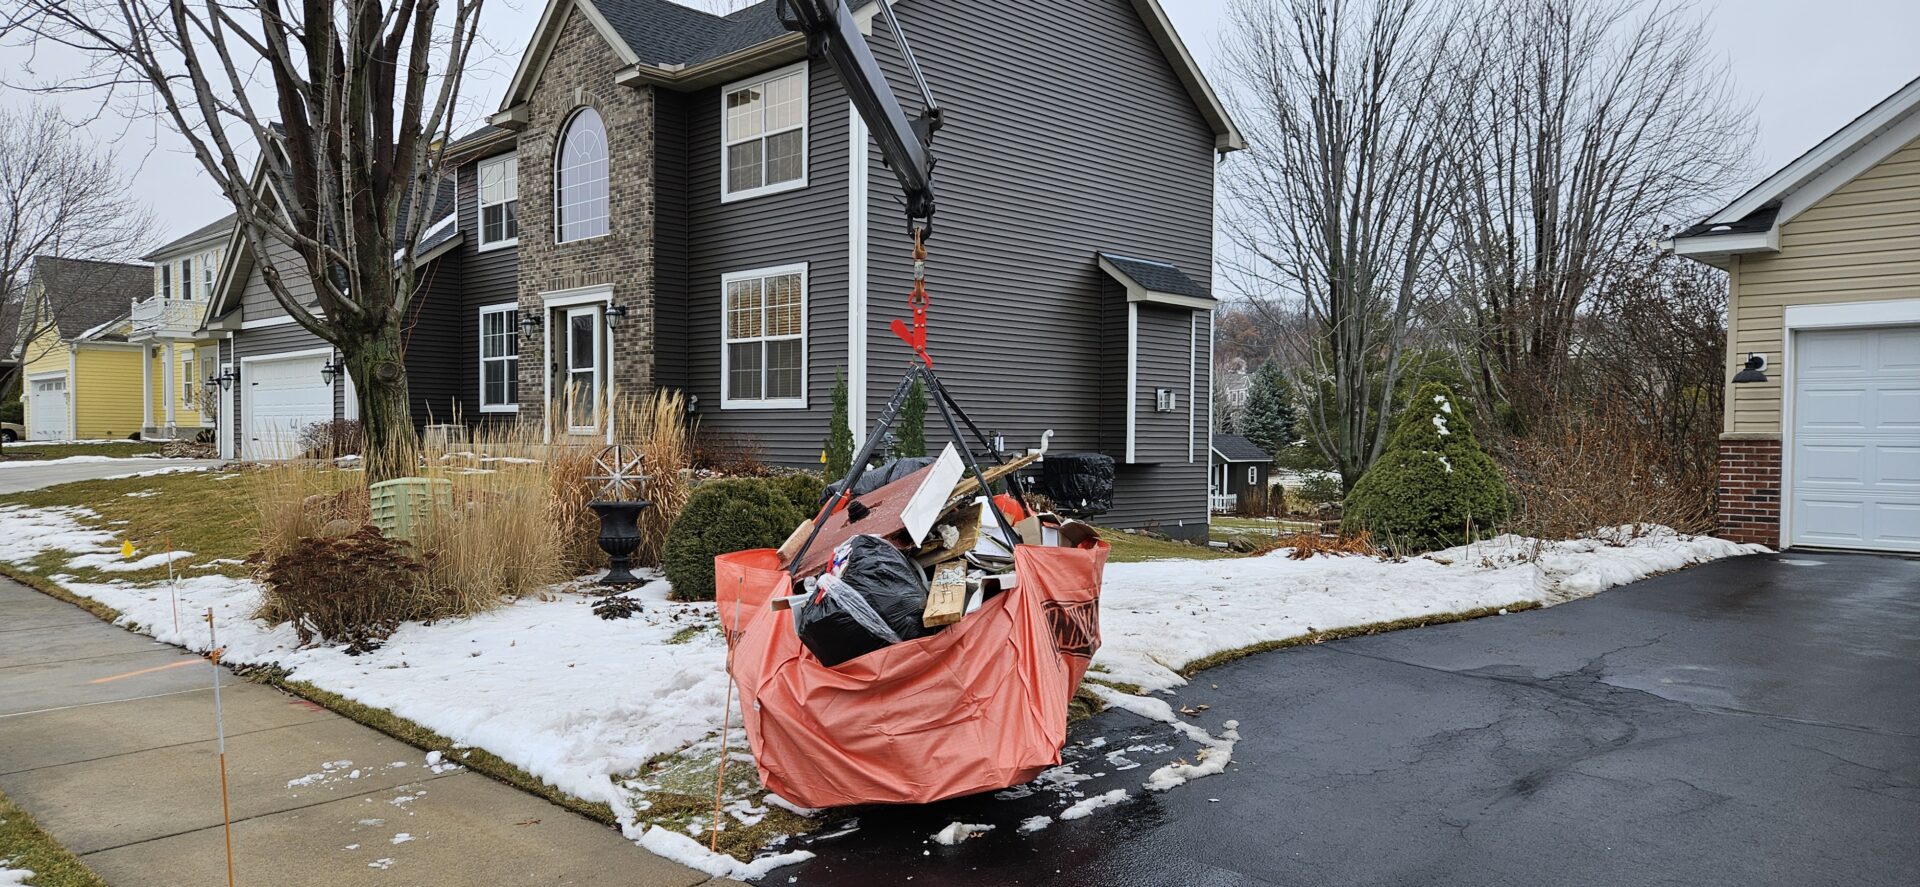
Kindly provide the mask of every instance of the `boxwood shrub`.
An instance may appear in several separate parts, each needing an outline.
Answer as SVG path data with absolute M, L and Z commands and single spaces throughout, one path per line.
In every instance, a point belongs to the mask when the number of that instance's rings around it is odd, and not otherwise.
M 670 527 L 664 547 L 662 568 L 672 585 L 676 600 L 711 600 L 715 598 L 714 559 L 718 555 L 753 549 L 778 547 L 805 517 L 793 502 L 780 480 L 759 478 L 736 478 L 710 481 L 695 487 L 686 505 Z

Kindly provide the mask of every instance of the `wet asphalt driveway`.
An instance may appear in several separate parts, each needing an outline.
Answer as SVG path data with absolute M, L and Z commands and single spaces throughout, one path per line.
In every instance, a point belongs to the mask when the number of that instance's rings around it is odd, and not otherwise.
M 1079 773 L 1103 775 L 1069 788 L 1087 795 L 1127 787 L 1135 797 L 1122 805 L 1025 835 L 1016 826 L 1029 816 L 1058 813 L 1072 795 L 1043 791 L 1017 798 L 974 797 L 923 808 L 856 811 L 857 831 L 807 843 L 819 858 L 766 879 L 808 885 L 1237 885 L 1241 884 L 1686 885 L 1920 884 L 1920 559 L 1794 552 L 1719 562 L 1547 610 L 1260 655 L 1204 673 L 1177 701 L 1207 708 L 1195 720 L 1218 733 L 1224 720 L 1238 719 L 1243 737 L 1228 773 L 1156 795 L 1139 788 L 1151 767 L 1184 753 L 1165 727 L 1116 711 L 1075 726 L 1069 754 Z M 949 849 L 925 839 L 953 820 L 997 825 L 988 835 Z

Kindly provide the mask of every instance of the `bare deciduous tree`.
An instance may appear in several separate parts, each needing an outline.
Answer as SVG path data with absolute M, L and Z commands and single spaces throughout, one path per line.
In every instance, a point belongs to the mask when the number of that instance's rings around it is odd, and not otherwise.
M 1226 232 L 1235 248 L 1226 263 L 1252 304 L 1274 314 L 1297 313 L 1308 322 L 1278 324 L 1308 333 L 1288 337 L 1297 390 L 1317 393 L 1318 406 L 1303 412 L 1311 436 L 1350 488 L 1384 448 L 1401 357 L 1417 307 L 1429 294 L 1433 244 L 1450 181 L 1440 157 L 1456 117 L 1446 113 L 1455 89 L 1453 43 L 1458 31 L 1453 8 L 1416 0 L 1235 0 L 1226 50 L 1233 107 L 1253 146 L 1226 171 Z
M 150 213 L 130 198 L 127 178 L 116 168 L 113 153 L 84 139 L 49 106 L 21 110 L 0 109 L 0 318 L 12 326 L 1 336 L 18 362 L 12 369 L 0 370 L 0 391 L 12 391 L 25 364 L 43 356 L 42 350 L 57 346 L 57 337 L 50 337 L 68 306 L 53 302 L 32 312 L 22 312 L 33 259 L 42 256 L 118 261 L 132 260 L 150 246 L 153 227 Z
M 1598 294 L 1635 285 L 1647 262 L 1637 254 L 1648 241 L 1743 175 L 1742 155 L 1750 141 L 1749 112 L 1733 98 L 1724 66 L 1709 55 L 1704 23 L 1684 0 L 1505 0 L 1483 6 L 1468 44 L 1475 48 L 1462 72 L 1468 99 L 1457 106 L 1465 119 L 1445 156 L 1462 187 L 1449 190 L 1448 255 L 1455 321 L 1480 403 L 1510 406 L 1518 425 L 1568 396 L 1576 325 Z
M 87 77 L 50 87 L 66 91 L 96 89 L 125 98 L 128 112 L 148 108 L 183 136 L 202 167 L 235 207 L 244 243 L 277 301 L 298 324 L 339 349 L 358 394 L 372 481 L 410 470 L 418 447 L 408 407 L 403 330 L 416 287 L 415 247 L 426 224 L 440 214 L 432 202 L 483 0 L 310 0 L 289 9 L 277 0 L 196 5 L 183 0 L 23 0 L 6 28 L 29 39 L 79 50 L 92 60 Z M 312 281 L 312 302 L 298 299 L 296 281 Z

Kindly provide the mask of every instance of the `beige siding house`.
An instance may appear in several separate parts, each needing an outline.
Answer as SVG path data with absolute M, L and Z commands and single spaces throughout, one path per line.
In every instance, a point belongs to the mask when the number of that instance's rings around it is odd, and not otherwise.
M 1916 80 L 1707 220 L 1679 234 L 1670 244 L 1675 252 L 1729 271 L 1731 293 L 1726 411 L 1722 436 L 1720 496 L 1722 533 L 1730 538 L 1773 545 L 1920 552 L 1920 80 Z

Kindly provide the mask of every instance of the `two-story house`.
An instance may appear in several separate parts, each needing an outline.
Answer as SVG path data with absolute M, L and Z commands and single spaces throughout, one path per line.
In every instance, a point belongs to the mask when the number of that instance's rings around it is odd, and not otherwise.
M 18 318 L 14 358 L 21 364 L 24 425 L 30 440 L 115 439 L 141 432 L 141 349 L 129 341 L 128 305 L 148 288 L 152 272 L 146 265 L 42 256 L 34 258 Z
M 212 342 L 201 331 L 221 263 L 235 227 L 235 216 L 230 214 L 179 237 L 142 257 L 153 265 L 152 294 L 131 304 L 129 342 L 141 348 L 143 432 L 149 438 L 193 438 L 214 426 L 219 398 L 208 398 L 204 391 L 211 366 Z
M 882 408 L 912 356 L 887 325 L 906 312 L 912 249 L 892 176 L 830 68 L 808 61 L 804 38 L 781 27 L 773 0 L 721 17 L 662 0 L 551 0 L 490 126 L 452 144 L 458 208 L 423 285 L 430 288 L 406 358 L 414 397 L 440 415 L 531 421 L 558 438 L 608 440 L 608 402 L 666 387 L 687 392 L 701 432 L 752 442 L 763 459 L 801 467 L 819 464 L 836 376 L 847 376 L 856 438 Z M 1039 6 L 1019 0 L 895 0 L 894 7 L 949 120 L 938 141 L 940 209 L 929 268 L 931 349 L 944 381 L 977 420 L 1015 452 L 1037 447 L 1050 429 L 1054 450 L 1106 452 L 1120 464 L 1115 510 L 1104 521 L 1202 538 L 1208 515 L 1214 172 L 1219 156 L 1242 147 L 1239 134 L 1155 0 L 1104 0 Z M 285 331 L 289 322 L 258 286 L 238 278 L 213 317 L 241 390 L 300 381 L 303 415 L 343 415 L 337 382 L 318 388 L 324 350 Z M 872 46 L 901 96 L 917 95 L 888 28 L 869 29 Z M 256 432 L 240 403 L 231 437 L 242 444 Z M 878 7 L 860 2 L 856 14 L 869 25 Z

